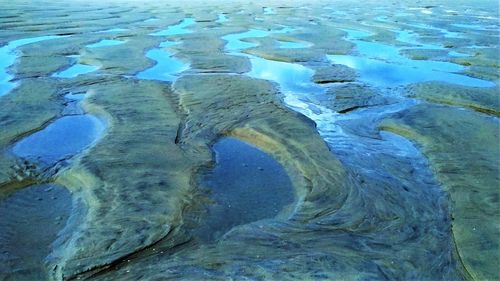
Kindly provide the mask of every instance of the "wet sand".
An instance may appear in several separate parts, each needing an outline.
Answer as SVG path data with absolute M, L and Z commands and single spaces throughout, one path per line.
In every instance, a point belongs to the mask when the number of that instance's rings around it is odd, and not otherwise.
M 0 260 L 9 261 L 0 271 L 0 278 L 34 280 L 101 279 L 220 279 L 235 278 L 278 280 L 478 280 L 498 279 L 498 174 L 498 33 L 494 4 L 471 1 L 424 6 L 404 1 L 395 6 L 372 1 L 358 6 L 349 1 L 298 3 L 275 1 L 262 5 L 239 2 L 187 3 L 76 3 L 70 6 L 52 2 L 13 2 L 0 12 L 0 69 L 0 128 L 0 211 L 12 219 L 1 221 Z M 49 191 L 40 191 L 49 188 L 58 194 L 50 202 Z

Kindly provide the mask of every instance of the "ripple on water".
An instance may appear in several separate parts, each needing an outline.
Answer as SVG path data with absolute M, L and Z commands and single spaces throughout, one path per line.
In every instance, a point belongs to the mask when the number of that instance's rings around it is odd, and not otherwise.
M 249 144 L 232 137 L 227 137 L 218 141 L 213 147 L 216 157 L 216 167 L 203 176 L 203 185 L 210 189 L 211 198 L 216 202 L 208 208 L 208 217 L 205 224 L 196 231 L 196 235 L 204 240 L 211 240 L 220 236 L 236 226 L 267 218 L 275 217 L 287 206 L 294 202 L 294 190 L 291 182 L 283 167 L 268 154 Z

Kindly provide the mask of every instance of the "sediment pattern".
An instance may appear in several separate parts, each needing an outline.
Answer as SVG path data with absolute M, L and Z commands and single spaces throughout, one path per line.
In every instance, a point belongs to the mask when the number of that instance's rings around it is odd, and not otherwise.
M 409 2 L 391 6 L 372 1 L 355 8 L 350 1 L 313 1 L 307 4 L 274 1 L 267 6 L 242 3 L 159 3 L 151 2 L 71 3 L 15 0 L 4 4 L 0 16 L 0 47 L 19 39 L 56 36 L 8 50 L 17 59 L 3 71 L 8 88 L 0 98 L 0 214 L 11 217 L 0 223 L 0 280 L 157 280 L 162 279 L 375 280 L 499 280 L 496 268 L 499 260 L 498 163 L 498 34 L 489 27 L 498 21 L 490 3 L 459 2 L 453 5 L 437 3 L 422 6 Z M 266 219 L 240 224 L 208 241 L 196 233 L 210 228 L 205 223 L 216 195 L 206 190 L 205 176 L 219 163 L 212 146 L 225 137 L 243 141 L 273 158 L 288 175 L 293 202 Z M 104 127 L 93 142 L 48 166 L 36 160 L 43 156 L 20 157 L 13 148 L 24 139 L 69 115 L 88 115 L 101 121 Z M 402 62 L 426 66 L 446 77 L 465 77 L 458 83 L 431 80 L 433 75 L 405 77 L 403 72 L 380 77 L 380 72 L 339 58 L 374 62 L 388 70 Z M 179 66 L 162 73 L 159 60 L 145 54 L 152 50 L 173 60 Z M 57 75 L 77 64 L 93 70 L 65 76 Z M 377 50 L 392 50 L 400 62 L 378 56 Z M 82 101 L 68 101 L 68 95 L 83 95 Z M 30 241 L 15 239 L 17 234 Z M 459 25 L 474 20 L 474 25 Z M 147 69 L 147 79 L 140 76 Z

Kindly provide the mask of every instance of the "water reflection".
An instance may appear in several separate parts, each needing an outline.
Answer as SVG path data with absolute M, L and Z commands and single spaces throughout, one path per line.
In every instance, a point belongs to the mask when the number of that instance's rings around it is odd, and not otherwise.
M 253 56 L 249 56 L 252 64 L 252 70 L 247 75 L 255 78 L 268 80 L 276 82 L 280 85 L 280 90 L 283 92 L 292 92 L 300 94 L 311 94 L 321 92 L 325 89 L 311 82 L 312 76 L 314 75 L 314 71 L 301 65 L 297 64 L 268 60 Z
M 294 193 L 292 183 L 282 166 L 268 154 L 249 144 L 232 137 L 227 137 L 218 141 L 213 147 L 216 157 L 216 166 L 203 179 L 204 184 L 210 189 L 211 197 L 215 201 L 214 205 L 209 206 L 208 217 L 205 221 L 206 225 L 202 226 L 197 232 L 197 236 L 204 240 L 211 240 L 223 234 L 235 226 L 267 218 L 275 217 L 283 208 L 294 202 Z
M 192 31 L 185 28 L 192 25 L 196 23 L 195 22 L 193 18 L 184 18 L 179 24 L 168 26 L 167 29 L 156 32 L 151 34 L 151 35 L 156 36 L 163 36 L 178 35 L 192 33 Z
M 44 165 L 51 166 L 60 161 L 71 157 L 93 144 L 103 133 L 105 127 L 101 120 L 91 115 L 84 115 L 64 116 L 52 123 L 42 130 L 27 137 L 15 144 L 12 150 L 15 155 L 21 158 L 30 160 Z
M 18 54 L 14 51 L 19 47 L 34 43 L 53 39 L 67 37 L 65 36 L 41 36 L 39 37 L 27 38 L 11 41 L 6 45 L 0 48 L 0 96 L 4 95 L 14 88 L 16 87 L 16 83 L 10 81 L 15 77 L 8 73 L 8 69 L 13 65 L 18 56 Z
M 334 63 L 341 64 L 356 69 L 360 74 L 360 80 L 367 83 L 379 86 L 396 86 L 419 82 L 434 81 L 441 81 L 460 85 L 476 87 L 492 87 L 496 84 L 492 82 L 471 77 L 455 73 L 465 70 L 465 67 L 454 63 L 425 60 L 412 60 L 400 54 L 400 48 L 380 43 L 360 40 L 372 34 L 368 33 L 369 32 L 344 29 L 347 33 L 346 39 L 354 43 L 356 47 L 357 56 L 341 55 L 330 55 L 326 57 Z M 405 31 L 399 31 L 397 40 L 411 44 L 420 44 L 413 33 Z M 424 45 L 420 48 L 441 49 L 442 47 L 430 45 Z
M 150 58 L 156 62 L 154 66 L 137 74 L 138 79 L 147 79 L 154 80 L 167 81 L 171 82 L 177 79 L 176 73 L 177 74 L 186 70 L 189 69 L 189 65 L 174 57 L 172 54 L 165 50 L 161 49 L 153 49 L 146 52 L 146 57 Z M 163 42 L 160 47 L 172 46 L 176 44 L 173 42 Z
M 99 68 L 98 66 L 76 63 L 68 68 L 59 72 L 54 73 L 51 77 L 64 78 L 73 78 L 78 76 L 79 75 L 86 74 L 98 70 Z

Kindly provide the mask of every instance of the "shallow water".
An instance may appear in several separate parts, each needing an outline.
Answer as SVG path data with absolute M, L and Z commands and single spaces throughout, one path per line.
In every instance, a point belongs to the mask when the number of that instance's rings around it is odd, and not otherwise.
M 287 27 L 283 27 L 283 28 L 276 30 L 267 31 L 258 29 L 251 29 L 245 32 L 238 33 L 234 33 L 223 36 L 222 39 L 226 41 L 225 50 L 229 52 L 234 52 L 258 46 L 260 44 L 249 42 L 242 39 L 257 38 L 263 38 L 268 36 L 271 34 L 282 34 L 291 32 L 293 29 Z
M 227 19 L 226 15 L 222 14 L 219 14 L 218 17 L 219 18 L 215 21 L 218 23 L 223 23 L 228 21 L 228 17 Z
M 64 37 L 66 36 L 41 36 L 39 37 L 25 38 L 17 40 L 11 41 L 6 45 L 0 48 L 0 96 L 7 94 L 11 90 L 16 87 L 16 83 L 10 81 L 15 77 L 9 73 L 9 67 L 13 66 L 18 56 L 15 50 L 19 47 L 38 42 L 60 38 Z
M 270 7 L 264 7 L 263 10 L 264 14 L 267 15 L 272 15 L 277 13 Z
M 81 75 L 93 72 L 99 69 L 99 67 L 91 65 L 82 64 L 80 63 L 76 63 L 68 68 L 59 72 L 54 73 L 51 77 L 64 78 L 73 78 L 79 76 L 77 75 Z
M 71 193 L 63 187 L 52 184 L 30 186 L 13 193 L 5 199 L 0 201 L 0 251 L 2 255 L 2 263 L 0 267 L 0 272 L 4 273 L 7 269 L 14 273 L 7 280 L 47 280 L 44 266 L 44 259 L 50 254 L 51 245 L 57 238 L 58 232 L 62 230 L 71 213 L 72 203 Z
M 120 45 L 125 43 L 125 41 L 104 39 L 100 41 L 86 46 L 88 48 L 96 48 L 109 46 L 113 46 Z
M 177 79 L 176 73 L 177 74 L 189 69 L 189 64 L 185 63 L 182 61 L 176 58 L 169 52 L 163 49 L 153 49 L 146 52 L 146 57 L 150 58 L 156 62 L 156 64 L 150 68 L 138 73 L 136 76 L 140 79 L 147 79 L 154 80 L 167 81 L 171 82 Z M 171 42 L 166 43 L 164 42 L 160 47 L 172 46 Z
M 334 63 L 344 65 L 357 70 L 360 74 L 360 81 L 379 86 L 388 87 L 405 85 L 418 82 L 439 81 L 467 86 L 478 87 L 491 87 L 496 86 L 494 82 L 479 79 L 456 73 L 465 70 L 465 67 L 457 64 L 447 62 L 423 60 L 412 60 L 400 54 L 400 48 L 376 42 L 368 42 L 361 39 L 371 34 L 363 31 L 350 30 L 344 29 L 348 33 L 346 39 L 352 42 L 356 45 L 356 55 L 327 55 L 328 59 Z M 412 44 L 419 44 L 414 34 L 405 31 L 401 31 L 398 36 L 398 40 L 404 42 Z M 424 46 L 421 48 L 435 48 L 432 46 Z
M 454 23 L 456 24 L 451 24 L 451 25 L 456 27 L 474 30 L 481 31 L 493 31 L 497 30 L 498 31 L 498 26 L 485 26 L 481 24 L 466 24 Z M 498 37 L 498 32 L 497 34 Z
M 91 115 L 86 114 L 84 115 L 64 116 L 58 119 L 40 131 L 33 134 L 21 140 L 14 145 L 12 151 L 16 156 L 36 162 L 47 166 L 51 166 L 62 160 L 70 158 L 96 142 L 103 133 L 105 127 L 101 120 Z
M 185 18 L 178 24 L 169 26 L 165 29 L 157 32 L 151 33 L 151 35 L 156 36 L 165 36 L 178 35 L 192 33 L 192 31 L 185 28 L 191 25 L 195 24 L 195 20 L 192 18 Z
M 291 182 L 283 167 L 268 154 L 249 144 L 232 137 L 225 137 L 218 141 L 213 147 L 216 159 L 216 166 L 204 176 L 202 183 L 210 190 L 211 198 L 215 201 L 214 205 L 209 206 L 206 224 L 197 231 L 197 236 L 204 240 L 211 240 L 222 235 L 233 227 L 262 219 L 275 217 L 284 208 L 294 202 L 294 190 Z
M 414 61 L 409 61 L 409 64 L 402 64 L 388 63 L 381 60 L 354 56 L 332 55 L 327 56 L 333 63 L 345 65 L 355 69 L 359 72 L 360 76 L 359 80 L 372 85 L 387 87 L 405 85 L 420 82 L 438 81 L 466 86 L 477 87 L 492 87 L 496 85 L 492 82 L 466 76 L 442 71 L 448 67 L 452 71 L 464 70 L 457 65 L 440 62 Z
M 435 180 L 427 161 L 413 143 L 399 136 L 384 132 L 380 133 L 377 126 L 380 121 L 391 114 L 401 111 L 417 104 L 414 100 L 400 97 L 397 103 L 358 110 L 350 114 L 342 115 L 319 102 L 326 90 L 310 81 L 315 71 L 301 65 L 268 60 L 239 52 L 233 49 L 233 54 L 248 57 L 252 64 L 252 70 L 246 74 L 251 77 L 273 81 L 278 84 L 285 104 L 292 109 L 306 116 L 315 122 L 318 132 L 341 162 L 359 178 L 370 183 L 369 191 L 357 186 L 356 192 L 360 197 L 368 196 L 369 200 L 374 200 L 403 215 L 408 222 L 423 219 L 426 225 L 412 227 L 410 231 L 404 226 L 381 230 L 373 230 L 369 234 L 357 233 L 352 243 L 365 243 L 367 238 L 373 243 L 385 244 L 387 237 L 397 233 L 420 238 L 407 243 L 406 247 L 424 248 L 422 241 L 434 241 L 436 246 L 430 251 L 436 254 L 425 259 L 418 267 L 423 268 L 428 267 L 429 260 L 439 261 L 452 276 L 456 275 L 451 257 L 443 258 L 437 252 L 441 251 L 448 252 L 452 251 L 451 238 L 447 235 L 450 223 L 447 219 L 447 209 L 437 207 L 445 195 Z M 378 211 L 364 204 L 357 212 L 371 216 Z M 423 229 L 429 227 L 440 234 L 431 234 Z M 392 257 L 396 259 L 403 259 L 395 252 Z M 398 98 L 397 92 L 386 94 Z M 245 40 L 240 36 L 232 36 L 238 40 Z M 236 46 L 233 42 L 229 41 L 227 45 Z M 361 31 L 355 35 L 368 34 Z M 439 62 L 435 67 L 443 67 Z M 394 203 L 393 199 L 404 204 Z M 374 51 L 372 55 L 379 56 Z
M 155 61 L 155 65 L 147 69 L 136 74 L 136 78 L 142 79 L 166 81 L 171 82 L 177 80 L 177 74 L 189 69 L 189 64 L 182 61 L 174 57 L 174 54 L 165 48 L 180 44 L 182 42 L 165 41 L 159 44 L 159 48 L 155 48 L 148 51 L 147 50 L 146 57 Z M 193 18 L 185 18 L 178 24 L 169 26 L 164 30 L 150 34 L 154 36 L 166 36 L 186 34 L 193 32 L 185 28 L 196 23 Z
M 476 185 L 483 177 L 494 183 L 495 162 L 481 156 L 491 138 L 496 136 L 489 123 L 477 119 L 497 113 L 495 102 L 478 113 L 488 101 L 494 100 L 494 89 L 469 89 L 451 85 L 420 85 L 404 87 L 413 80 L 427 81 L 418 70 L 457 75 L 451 82 L 461 84 L 467 75 L 496 78 L 494 32 L 480 32 L 449 24 L 455 22 L 475 24 L 490 11 L 452 4 L 423 9 L 423 3 L 337 3 L 326 12 L 323 4 L 288 2 L 276 9 L 277 14 L 269 16 L 263 5 L 246 3 L 200 6 L 182 3 L 93 7 L 89 4 L 40 7 L 14 1 L 1 14 L 2 33 L 11 38 L 21 33 L 74 34 L 75 39 L 42 44 L 49 47 L 36 53 L 39 47 L 21 49 L 27 54 L 11 68 L 19 70 L 22 86 L 13 95 L 0 98 L 3 109 L 0 123 L 6 124 L 4 152 L 12 154 L 12 144 L 35 132 L 49 110 L 55 110 L 61 103 L 61 94 L 70 91 L 95 93 L 88 106 L 98 106 L 110 118 L 112 126 L 102 144 L 83 151 L 84 157 L 58 162 L 55 168 L 38 174 L 38 165 L 8 155 L 3 162 L 8 187 L 17 179 L 22 185 L 32 180 L 64 182 L 89 208 L 88 217 L 65 231 L 67 244 L 57 244 L 43 268 L 53 273 L 49 280 L 70 279 L 135 280 L 161 278 L 199 280 L 207 279 L 362 280 L 461 280 L 461 272 L 480 273 L 491 258 L 482 250 L 499 248 L 481 223 L 495 216 L 482 216 L 496 201 L 493 192 L 458 197 L 472 200 L 470 205 L 455 209 L 454 183 Z M 102 66 L 96 75 L 81 75 L 74 79 L 34 78 L 41 73 L 53 73 L 66 55 L 77 53 L 83 42 L 94 43 L 104 38 L 127 41 L 126 45 L 86 52 L 79 62 L 77 56 L 64 67 L 86 63 Z M 256 166 L 262 157 L 279 166 L 270 155 L 234 138 L 223 138 L 212 147 L 215 138 L 243 125 L 249 141 L 280 152 L 278 159 L 290 165 L 291 176 L 302 197 L 294 203 L 292 187 L 274 194 L 274 186 L 264 190 L 263 186 L 286 178 L 283 167 Z M 351 45 L 343 41 L 337 27 L 368 30 L 348 39 L 359 44 L 350 55 L 360 60 L 348 62 L 364 70 L 354 71 L 332 65 L 326 54 L 348 54 Z M 199 19 L 199 26 L 174 29 L 167 36 L 140 40 L 152 32 L 169 30 L 163 23 L 182 14 Z M 12 225 L 27 219 L 38 219 L 36 208 L 27 213 L 11 204 L 4 208 L 0 201 L 0 216 L 9 216 L 6 209 L 23 215 L 6 219 Z M 174 57 L 196 64 L 196 70 L 169 89 L 170 83 L 137 81 L 130 73 L 142 78 L 173 82 L 187 66 Z M 78 104 L 85 95 L 68 94 L 61 115 L 86 114 Z M 9 253 L 0 250 L 0 276 L 16 280 L 20 267 L 4 262 Z M 26 93 L 39 84 L 41 90 L 53 89 L 57 92 L 37 106 Z M 266 34 L 264 40 L 233 34 L 223 51 L 220 38 L 224 33 L 258 30 Z M 198 192 L 189 192 L 201 178 L 212 194 L 213 206 Z M 210 147 L 214 153 L 214 167 L 206 167 L 205 174 L 193 179 L 193 172 L 210 160 Z M 487 234 L 470 240 L 468 224 L 460 224 L 460 218 L 474 216 L 469 223 L 475 233 Z M 471 68 L 439 61 L 413 61 L 409 57 L 470 63 Z M 297 29 L 286 36 L 276 36 L 280 24 Z M 195 223 L 204 224 L 198 233 L 199 241 L 188 234 Z M 410 137 L 422 147 L 405 138 L 382 131 L 381 127 Z M 95 34 L 95 30 L 126 33 L 127 37 L 109 37 L 120 33 Z M 454 157 L 453 147 L 459 145 L 469 148 Z M 443 92 L 443 96 L 426 96 L 425 89 Z M 331 82 L 351 80 L 352 71 L 360 75 L 356 82 Z M 446 15 L 444 8 L 456 9 L 460 15 Z M 271 83 L 282 92 L 271 98 Z M 237 165 L 240 158 L 249 159 L 250 165 Z M 266 45 L 246 53 L 245 49 L 258 46 L 257 41 Z M 464 49 L 472 45 L 488 47 L 481 50 Z M 27 233 L 27 239 L 36 240 L 39 233 Z M 207 207 L 207 220 L 198 208 Z M 292 191 L 292 203 L 283 203 Z M 450 57 L 473 56 L 459 61 Z M 407 4 L 415 5 L 415 10 L 404 9 Z M 31 267 L 31 261 L 15 260 Z M 408 94 L 425 100 L 409 99 Z M 464 181 L 453 179 L 464 174 Z
M 223 36 L 222 39 L 228 42 L 225 46 L 225 49 L 229 51 L 234 51 L 239 50 L 246 49 L 258 46 L 258 44 L 256 43 L 242 41 L 241 39 L 252 38 L 261 38 L 269 36 L 269 32 L 267 31 L 255 29 L 250 30 L 245 32 L 240 33 L 230 34 Z

